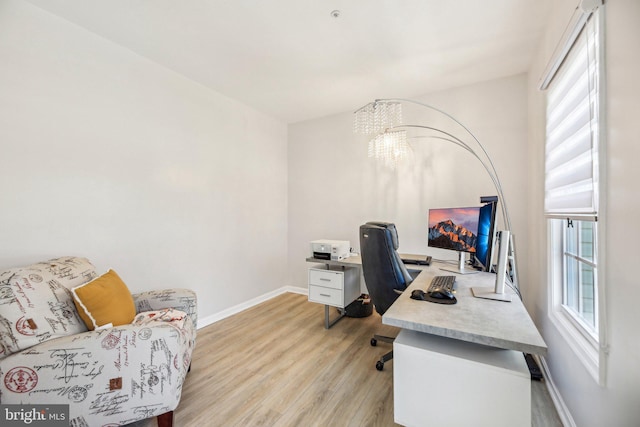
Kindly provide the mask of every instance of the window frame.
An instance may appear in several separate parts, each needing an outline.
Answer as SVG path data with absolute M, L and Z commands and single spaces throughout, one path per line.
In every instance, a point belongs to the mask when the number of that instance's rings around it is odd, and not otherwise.
M 584 336 L 588 339 L 592 341 L 593 346 L 596 346 L 599 340 L 598 335 L 599 323 L 598 325 L 599 310 L 597 310 L 598 300 L 597 294 L 598 286 L 598 282 L 597 275 L 598 271 L 597 256 L 598 239 L 597 230 L 597 221 L 571 220 L 578 229 L 577 233 L 578 237 L 577 248 L 580 248 L 580 240 L 583 223 L 592 223 L 594 228 L 593 237 L 595 250 L 593 261 L 583 257 L 579 254 L 580 250 L 576 250 L 577 254 L 572 253 L 567 247 L 568 238 L 567 234 L 568 220 L 564 220 L 561 226 L 563 230 L 561 239 L 563 244 L 562 255 L 563 262 L 562 289 L 561 308 Z M 576 260 L 579 267 L 581 263 L 590 265 L 594 270 L 593 299 L 594 297 L 594 324 L 592 325 L 587 323 L 582 308 L 577 311 L 571 307 L 568 301 L 568 292 L 569 280 L 567 276 L 567 262 L 570 258 Z M 578 277 L 577 284 L 579 295 L 583 291 L 582 269 L 578 268 Z M 578 304 L 582 305 L 583 299 L 580 295 L 578 299 Z
M 599 321 L 602 316 L 602 305 L 599 297 L 597 305 L 598 332 L 594 333 L 589 326 L 578 317 L 563 302 L 564 284 L 564 247 L 563 243 L 564 227 L 564 221 L 556 218 L 548 219 L 549 265 L 549 316 L 556 328 L 597 383 L 604 386 L 603 358 L 605 350 L 601 344 L 602 325 Z M 601 275 L 601 270 L 598 266 L 596 270 L 599 279 Z M 597 285 L 595 290 L 599 294 L 600 290 Z
M 548 316 L 565 341 L 599 386 L 606 386 L 606 363 L 609 350 L 606 331 L 605 274 L 605 258 L 604 235 L 606 227 L 606 216 L 604 210 L 606 203 L 606 194 L 603 190 L 604 186 L 606 149 L 606 106 L 604 54 L 605 8 L 600 6 L 591 18 L 597 20 L 598 53 L 598 78 L 599 82 L 597 132 L 598 138 L 596 154 L 597 158 L 596 165 L 598 177 L 595 189 L 597 215 L 564 215 L 546 214 L 547 233 L 548 279 Z M 574 314 L 572 309 L 563 304 L 565 264 L 565 232 L 562 225 L 567 219 L 587 221 L 592 220 L 595 224 L 594 237 L 596 249 L 593 255 L 595 264 L 594 289 L 595 330 Z M 569 50 L 563 54 L 568 55 Z

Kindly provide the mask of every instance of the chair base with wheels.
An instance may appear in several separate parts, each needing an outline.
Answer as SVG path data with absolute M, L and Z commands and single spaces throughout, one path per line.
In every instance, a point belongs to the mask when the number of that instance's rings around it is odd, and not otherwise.
M 376 363 L 376 368 L 378 371 L 382 371 L 384 367 L 384 363 L 387 362 L 393 358 L 393 350 L 384 354 Z M 377 341 L 380 341 L 388 343 L 393 343 L 396 338 L 374 334 L 374 336 L 370 342 L 371 346 L 377 346 Z

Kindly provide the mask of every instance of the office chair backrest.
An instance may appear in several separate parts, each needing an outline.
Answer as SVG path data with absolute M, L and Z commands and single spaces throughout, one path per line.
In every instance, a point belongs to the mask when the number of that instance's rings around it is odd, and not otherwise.
M 398 236 L 397 229 L 394 223 L 385 222 L 379 221 L 370 221 L 366 223 L 370 225 L 375 225 L 380 227 L 385 228 L 391 233 L 391 240 L 393 245 L 394 253 L 395 258 L 397 258 L 397 263 L 405 279 L 407 286 L 413 281 L 413 277 L 409 273 L 401 259 L 400 255 L 397 252 L 399 245 L 399 240 Z
M 396 251 L 398 244 L 397 233 L 394 224 L 375 222 L 377 223 L 368 223 L 360 226 L 360 247 L 363 273 L 366 285 L 377 312 L 382 316 L 399 296 L 398 291 L 403 291 L 411 283 L 412 279 Z
M 397 250 L 399 247 L 399 242 L 397 230 L 395 224 L 387 222 L 375 221 L 368 221 L 367 224 L 380 226 L 389 230 L 391 234 L 393 246 L 394 250 L 398 251 Z

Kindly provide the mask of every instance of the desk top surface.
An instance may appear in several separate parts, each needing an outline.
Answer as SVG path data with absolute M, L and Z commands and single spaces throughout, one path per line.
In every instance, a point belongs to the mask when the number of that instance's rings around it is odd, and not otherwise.
M 494 287 L 496 274 L 480 272 L 476 274 L 464 275 L 456 274 L 456 297 L 459 303 L 452 305 L 446 305 L 410 299 L 411 291 L 415 289 L 427 290 L 433 276 L 455 274 L 439 268 L 451 265 L 435 262 L 428 266 L 407 265 L 408 270 L 423 270 L 413 282 L 398 298 L 382 317 L 382 322 L 388 325 L 495 347 L 542 355 L 546 355 L 547 347 L 526 309 L 517 295 L 513 294 L 511 303 L 473 297 L 471 287 Z M 306 258 L 310 262 L 327 263 L 332 265 L 355 266 L 361 265 L 360 256 L 353 256 L 341 261 L 328 261 Z M 514 293 L 508 287 L 506 293 Z

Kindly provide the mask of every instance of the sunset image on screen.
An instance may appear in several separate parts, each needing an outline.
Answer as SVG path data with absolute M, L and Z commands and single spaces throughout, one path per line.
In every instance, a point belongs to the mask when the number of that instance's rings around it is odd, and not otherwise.
M 476 234 L 477 233 L 479 216 L 479 207 L 470 207 L 466 208 L 454 208 L 432 209 L 429 210 L 429 222 L 428 226 L 432 227 L 443 221 L 451 220 L 453 222 L 457 225 L 462 226 Z
M 467 252 L 475 252 L 477 239 L 480 207 L 471 207 L 469 208 L 456 208 L 430 209 L 428 223 L 429 227 L 428 240 L 428 246 Z

